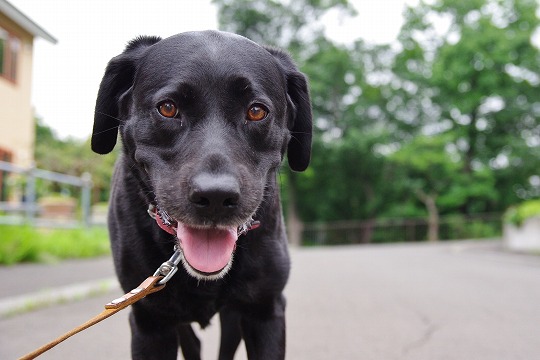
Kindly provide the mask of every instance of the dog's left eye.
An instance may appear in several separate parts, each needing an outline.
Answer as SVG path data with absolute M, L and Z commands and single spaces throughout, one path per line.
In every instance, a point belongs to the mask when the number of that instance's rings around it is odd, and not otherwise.
M 268 110 L 264 105 L 260 104 L 254 104 L 252 105 L 251 105 L 246 114 L 246 119 L 250 121 L 260 121 L 266 118 L 268 114 Z
M 173 102 L 169 101 L 165 101 L 165 102 L 160 103 L 157 108 L 158 112 L 163 116 L 167 118 L 172 118 L 178 115 L 178 109 L 177 107 Z

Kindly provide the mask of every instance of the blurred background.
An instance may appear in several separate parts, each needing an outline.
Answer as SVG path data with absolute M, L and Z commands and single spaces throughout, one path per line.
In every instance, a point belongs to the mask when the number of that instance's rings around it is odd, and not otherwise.
M 293 268 L 287 290 L 287 354 L 290 359 L 478 359 L 540 359 L 540 256 L 540 219 L 540 13 L 538 0 L 150 0 L 0 0 L 0 266 L 0 277 L 0 358 L 17 358 L 94 315 L 104 304 L 121 295 L 111 262 L 106 223 L 109 184 L 119 147 L 104 157 L 91 152 L 89 144 L 98 87 L 108 61 L 123 51 L 128 41 L 140 35 L 168 36 L 190 30 L 218 29 L 240 33 L 258 42 L 285 48 L 309 77 L 314 119 L 314 138 L 312 164 L 305 173 L 292 173 L 285 163 L 279 173 Z M 52 359 L 129 358 L 128 311 L 58 346 L 47 356 Z M 202 332 L 203 354 L 218 354 L 219 325 Z M 238 359 L 247 359 L 242 345 Z
M 540 224 L 534 218 L 540 214 L 540 14 L 537 0 L 450 0 L 416 1 L 394 0 L 289 0 L 140 1 L 0 0 L 0 264 L 73 257 L 93 256 L 109 252 L 105 221 L 110 180 L 117 150 L 103 157 L 91 152 L 89 144 L 95 99 L 101 77 L 109 59 L 120 53 L 129 40 L 141 34 L 165 36 L 188 30 L 218 29 L 239 33 L 257 42 L 287 49 L 310 80 L 314 119 L 313 159 L 310 167 L 305 173 L 293 173 L 285 165 L 279 173 L 290 242 L 302 246 L 451 240 L 455 239 L 502 238 L 505 225 L 515 228 L 533 220 L 537 229 L 527 238 L 540 241 Z

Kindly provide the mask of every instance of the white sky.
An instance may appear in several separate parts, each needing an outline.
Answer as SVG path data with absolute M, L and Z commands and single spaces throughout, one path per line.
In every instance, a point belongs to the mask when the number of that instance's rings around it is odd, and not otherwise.
M 42 39 L 35 40 L 32 99 L 36 113 L 62 137 L 70 136 L 85 140 L 91 133 L 95 100 L 100 81 L 107 63 L 112 57 L 121 53 L 126 43 L 137 35 L 155 35 L 166 37 L 183 31 L 217 29 L 217 11 L 209 0 L 33 0 L 7 0 L 59 40 L 55 46 Z M 354 20 L 342 23 L 335 21 L 329 26 L 328 35 L 334 39 L 345 42 L 360 38 L 377 43 L 388 43 L 394 40 L 402 23 L 402 11 L 405 3 L 417 4 L 417 0 L 351 0 L 359 14 Z

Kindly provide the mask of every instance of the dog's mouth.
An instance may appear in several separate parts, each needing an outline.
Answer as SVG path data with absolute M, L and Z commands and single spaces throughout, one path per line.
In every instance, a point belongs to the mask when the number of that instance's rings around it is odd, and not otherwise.
M 188 273 L 196 278 L 209 280 L 221 278 L 226 274 L 232 265 L 236 244 L 238 237 L 246 233 L 250 230 L 258 227 L 260 223 L 251 218 L 239 226 L 193 226 L 185 224 L 175 220 L 157 205 L 150 205 L 148 212 L 161 228 L 167 232 L 177 237 L 180 248 L 182 251 L 182 262 L 184 267 Z
M 183 262 L 184 266 L 189 273 L 195 277 L 214 278 L 226 273 L 232 264 L 234 252 L 238 235 L 238 231 L 236 227 L 221 228 L 198 228 L 179 223 L 176 233 L 183 255 Z

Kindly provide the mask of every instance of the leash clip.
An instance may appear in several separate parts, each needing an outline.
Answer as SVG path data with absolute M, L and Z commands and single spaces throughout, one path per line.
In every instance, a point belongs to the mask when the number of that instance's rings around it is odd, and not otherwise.
M 182 253 L 178 245 L 175 245 L 174 250 L 175 251 L 169 260 L 161 264 L 159 268 L 155 272 L 152 276 L 164 276 L 158 283 L 158 285 L 165 285 L 172 277 L 177 271 L 179 262 L 181 261 Z

